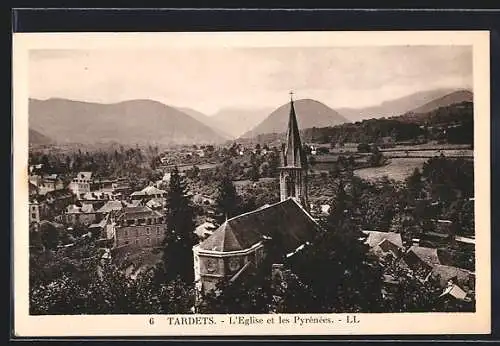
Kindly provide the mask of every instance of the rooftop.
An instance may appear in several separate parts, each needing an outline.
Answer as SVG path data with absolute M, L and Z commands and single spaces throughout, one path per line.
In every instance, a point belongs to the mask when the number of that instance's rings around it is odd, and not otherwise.
M 370 247 L 374 247 L 381 243 L 384 239 L 385 239 L 396 245 L 401 248 L 403 248 L 403 246 L 401 234 L 393 232 L 370 231 L 364 231 L 362 232 L 368 235 L 366 242 Z
M 85 179 L 90 180 L 92 176 L 92 172 L 80 172 L 78 173 L 76 178 L 81 179 Z
M 99 213 L 108 213 L 112 211 L 118 211 L 122 209 L 123 207 L 123 205 L 121 201 L 114 200 L 110 200 L 99 209 L 98 210 Z
M 127 220 L 130 219 L 134 219 L 146 217 L 160 217 L 163 215 L 162 214 L 149 208 L 145 206 L 137 206 L 135 207 L 126 207 L 122 209 L 120 216 L 120 218 L 123 218 Z
M 137 191 L 131 194 L 132 196 L 143 195 L 150 195 L 165 194 L 166 192 L 166 191 L 159 189 L 154 186 L 147 186 L 147 187 L 141 190 L 142 191 Z
M 409 250 L 406 252 L 410 253 L 410 252 L 415 254 L 420 260 L 432 266 L 438 265 L 442 264 L 439 258 L 437 249 L 433 248 L 424 247 L 418 246 L 411 246 Z
M 200 248 L 206 250 L 222 252 L 235 251 L 247 249 L 266 238 L 276 239 L 286 252 L 294 251 L 297 247 L 312 239 L 315 231 L 319 230 L 319 226 L 303 208 L 293 199 L 290 198 L 287 200 L 234 217 L 225 221 L 213 234 L 200 244 Z
M 469 280 L 474 274 L 468 270 L 456 267 L 444 265 L 436 265 L 432 270 L 430 275 L 434 278 L 438 279 L 442 287 L 447 285 L 448 281 L 453 280 L 462 287 L 469 286 Z

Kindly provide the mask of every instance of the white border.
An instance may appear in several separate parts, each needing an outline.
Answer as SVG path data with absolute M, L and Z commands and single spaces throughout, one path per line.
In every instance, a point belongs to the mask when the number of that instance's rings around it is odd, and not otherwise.
M 77 33 L 13 34 L 13 144 L 14 228 L 13 232 L 14 260 L 14 320 L 15 336 L 176 336 L 267 335 L 358 334 L 369 335 L 392 334 L 489 334 L 491 321 L 490 263 L 490 180 L 489 31 L 421 31 L 373 32 L 252 32 L 230 33 Z M 475 142 L 475 198 L 477 302 L 476 313 L 411 313 L 389 314 L 356 314 L 361 323 L 353 325 L 342 322 L 331 324 L 267 324 L 269 318 L 277 319 L 279 315 L 252 315 L 263 320 L 263 324 L 241 325 L 228 325 L 228 315 L 201 315 L 213 317 L 217 325 L 172 325 L 168 323 L 168 315 L 155 316 L 155 324 L 149 325 L 150 315 L 29 316 L 28 281 L 29 248 L 28 243 L 28 178 L 27 174 L 28 144 L 28 50 L 33 49 L 147 49 L 203 47 L 273 47 L 380 46 L 384 45 L 473 45 L 474 130 Z M 346 314 L 320 314 L 344 321 Z M 319 314 L 289 315 L 292 320 L 296 316 L 305 317 Z

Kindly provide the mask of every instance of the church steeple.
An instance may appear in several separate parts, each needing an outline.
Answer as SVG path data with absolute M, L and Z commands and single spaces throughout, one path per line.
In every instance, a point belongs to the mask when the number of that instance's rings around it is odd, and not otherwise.
M 308 209 L 307 194 L 307 158 L 303 151 L 293 99 L 291 91 L 290 109 L 287 130 L 286 141 L 284 145 L 282 156 L 282 165 L 280 168 L 280 196 L 282 201 L 290 197 L 294 198 L 300 202 L 304 208 Z
M 286 143 L 285 149 L 283 157 L 283 166 L 291 166 L 300 168 L 305 167 L 306 163 L 305 157 L 302 151 L 302 146 L 300 138 L 299 130 L 294 106 L 293 96 L 293 92 L 290 92 L 291 97 L 290 104 L 289 120 L 288 121 Z

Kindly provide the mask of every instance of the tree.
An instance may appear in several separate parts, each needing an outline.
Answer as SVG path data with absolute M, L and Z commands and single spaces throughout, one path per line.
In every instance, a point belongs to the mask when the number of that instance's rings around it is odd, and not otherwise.
M 59 243 L 59 231 L 54 224 L 53 224 L 49 222 L 45 222 L 47 223 L 42 223 L 40 227 L 41 237 L 42 244 L 48 249 L 56 249 Z
M 406 181 L 406 185 L 407 189 L 409 192 L 411 197 L 416 199 L 422 197 L 424 187 L 424 183 L 422 179 L 422 175 L 419 169 L 415 167 L 415 169 L 411 176 L 408 177 Z
M 47 284 L 33 285 L 30 289 L 30 313 L 35 315 L 50 314 L 156 314 L 164 313 L 171 314 L 188 314 L 194 302 L 193 288 L 180 280 L 176 280 L 158 285 L 154 281 L 155 274 L 153 270 L 139 273 L 135 279 L 128 277 L 115 266 L 108 263 L 101 263 L 98 270 L 91 272 L 88 282 L 83 282 L 65 274 Z
M 370 145 L 367 143 L 359 143 L 357 147 L 357 151 L 361 153 L 365 153 L 370 152 Z
M 373 167 L 377 167 L 383 165 L 385 161 L 385 159 L 383 155 L 378 148 L 379 147 L 374 146 L 372 149 L 372 153 L 369 159 L 370 165 Z
M 351 222 L 347 220 L 342 221 L 330 218 L 324 226 L 326 230 L 318 235 L 313 243 L 288 260 L 288 265 L 315 298 L 310 301 L 308 311 L 321 312 L 337 312 L 341 313 L 354 312 L 380 312 L 382 278 L 382 271 L 377 261 L 368 256 L 368 247 L 358 239 L 363 238 L 363 234 L 355 228 Z M 322 268 L 319 270 L 311 270 L 311 268 Z
M 249 175 L 250 180 L 254 182 L 259 181 L 259 170 L 257 166 L 256 165 L 252 165 L 249 170 L 248 173 L 248 177 Z
M 234 185 L 232 181 L 229 176 L 223 175 L 220 180 L 217 189 L 216 208 L 216 212 L 217 216 L 216 218 L 218 223 L 221 224 L 228 218 L 230 218 L 236 215 L 240 207 L 240 198 L 237 193 Z
M 175 167 L 171 175 L 167 197 L 167 232 L 164 239 L 163 265 L 165 280 L 171 280 L 179 278 L 185 282 L 190 282 L 194 281 L 192 248 L 197 242 L 196 236 L 194 232 L 195 227 L 194 218 L 194 210 L 190 200 L 186 194 L 186 186 L 184 180 L 179 174 L 177 167 Z

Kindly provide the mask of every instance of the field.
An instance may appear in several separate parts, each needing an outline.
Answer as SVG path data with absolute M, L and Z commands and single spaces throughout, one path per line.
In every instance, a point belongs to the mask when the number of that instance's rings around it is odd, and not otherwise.
M 394 158 L 390 159 L 390 163 L 384 166 L 380 167 L 374 167 L 359 169 L 354 172 L 357 176 L 370 181 L 374 181 L 386 176 L 390 179 L 393 179 L 397 181 L 403 181 L 412 174 L 415 168 L 422 169 L 423 165 L 427 160 L 426 158 Z
M 473 150 L 467 149 L 455 149 L 423 150 L 413 150 L 389 150 L 383 151 L 384 156 L 389 158 L 394 157 L 404 158 L 407 157 L 427 157 L 429 158 L 443 154 L 445 156 L 450 157 L 454 157 L 473 158 Z

